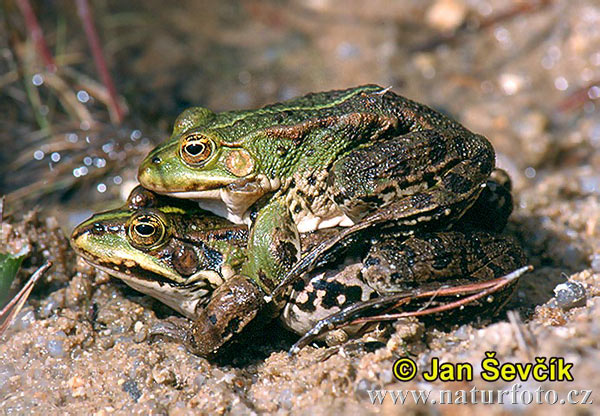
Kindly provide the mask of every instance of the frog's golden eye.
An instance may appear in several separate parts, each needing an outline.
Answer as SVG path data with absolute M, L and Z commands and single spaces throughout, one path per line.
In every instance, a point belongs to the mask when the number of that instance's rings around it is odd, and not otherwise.
M 127 229 L 130 242 L 134 247 L 142 249 L 147 249 L 159 246 L 166 240 L 167 229 L 165 220 L 160 215 L 152 213 L 142 213 L 132 217 Z
M 193 166 L 201 166 L 209 159 L 214 150 L 214 142 L 205 136 L 196 133 L 192 133 L 182 139 L 180 149 L 181 156 L 186 163 Z

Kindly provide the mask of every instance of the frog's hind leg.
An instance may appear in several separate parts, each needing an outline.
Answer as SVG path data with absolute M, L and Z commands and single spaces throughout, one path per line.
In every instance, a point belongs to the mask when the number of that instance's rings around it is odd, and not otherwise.
M 510 215 L 513 209 L 513 201 L 511 193 L 511 182 L 509 176 L 504 170 L 496 168 L 493 171 L 476 201 L 465 213 L 457 223 L 454 228 L 487 230 L 497 232 L 501 232 L 506 226 Z
M 438 221 L 447 218 L 451 220 L 457 219 L 476 199 L 494 166 L 494 150 L 486 139 L 462 129 L 414 131 L 397 137 L 370 143 L 352 151 L 335 162 L 330 171 L 328 193 L 339 208 L 356 223 L 371 216 L 386 207 L 388 215 L 379 215 L 382 221 L 393 220 L 414 229 L 416 222 Z
M 440 288 L 436 290 L 398 293 L 373 299 L 369 301 L 352 305 L 320 321 L 291 347 L 290 354 L 294 354 L 324 333 L 350 325 L 365 324 L 414 316 L 416 317 L 437 314 L 459 308 L 486 297 L 513 287 L 515 282 L 524 274 L 532 270 L 532 266 L 524 266 L 502 277 L 488 281 L 465 285 Z M 411 302 L 423 305 L 422 307 L 404 312 L 388 313 L 400 307 L 409 305 Z M 449 301 L 444 303 L 444 299 Z
M 317 323 L 296 345 L 300 347 L 326 332 L 352 324 L 382 321 L 406 317 L 439 314 L 468 305 L 469 314 L 475 311 L 479 314 L 499 309 L 509 298 L 515 286 L 516 279 L 530 269 L 526 264 L 524 253 L 518 245 L 509 238 L 484 231 L 463 232 L 452 231 L 422 234 L 403 240 L 392 234 L 386 235 L 373 244 L 370 251 L 362 262 L 361 279 L 367 286 L 378 293 L 379 297 L 367 301 L 357 302 Z M 494 293 L 493 303 L 486 297 Z
M 485 231 L 448 231 L 427 233 L 401 240 L 392 235 L 386 236 L 371 247 L 363 262 L 362 276 L 366 283 L 381 295 L 406 291 L 436 288 L 446 284 L 463 284 L 486 281 L 501 277 L 506 274 L 525 265 L 526 261 L 525 255 L 519 245 L 509 237 L 495 234 Z

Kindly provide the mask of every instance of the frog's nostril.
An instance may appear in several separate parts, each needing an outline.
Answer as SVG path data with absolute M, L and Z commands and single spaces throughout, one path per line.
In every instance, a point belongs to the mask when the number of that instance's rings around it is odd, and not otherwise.
M 157 164 L 161 163 L 161 158 L 157 156 L 155 156 L 151 159 L 152 163 Z
M 96 234 L 100 234 L 104 233 L 105 229 L 104 225 L 100 223 L 94 223 L 91 229 L 92 233 Z

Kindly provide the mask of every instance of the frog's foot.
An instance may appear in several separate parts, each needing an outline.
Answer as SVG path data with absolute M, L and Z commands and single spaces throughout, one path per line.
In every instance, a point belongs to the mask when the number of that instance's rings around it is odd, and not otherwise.
M 201 356 L 211 356 L 217 354 L 222 347 L 251 323 L 264 308 L 264 294 L 253 281 L 243 276 L 238 275 L 229 279 L 214 291 L 210 301 L 198 314 L 191 329 L 191 338 L 186 345 L 191 352 Z
M 320 321 L 293 345 L 289 353 L 294 354 L 318 337 L 327 332 L 341 328 L 348 325 L 364 324 L 415 316 L 422 316 L 440 313 L 463 307 L 489 295 L 511 288 L 521 275 L 532 270 L 532 266 L 524 266 L 500 278 L 478 283 L 465 285 L 444 287 L 434 290 L 410 293 L 406 292 L 382 297 L 352 305 Z M 407 307 L 413 301 L 422 306 L 411 311 L 392 313 L 387 313 L 402 306 Z M 451 300 L 444 303 L 444 298 Z
M 189 349 L 190 349 L 192 338 L 192 332 L 190 327 L 179 323 L 174 322 L 171 320 L 166 320 L 157 323 L 150 328 L 149 334 L 151 337 L 158 336 L 163 336 L 174 340 L 184 345 Z
M 494 169 L 490 177 L 486 182 L 481 193 L 474 204 L 465 213 L 456 225 L 463 228 L 487 230 L 500 232 L 504 229 L 513 210 L 513 199 L 511 193 L 511 183 L 510 179 L 505 171 L 500 169 Z

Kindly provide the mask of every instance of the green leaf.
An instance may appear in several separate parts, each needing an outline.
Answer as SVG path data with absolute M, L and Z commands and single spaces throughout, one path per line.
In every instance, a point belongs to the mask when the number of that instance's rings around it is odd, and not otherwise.
M 9 289 L 23 261 L 29 253 L 28 249 L 24 249 L 15 255 L 8 253 L 0 253 L 0 306 L 4 304 L 9 298 Z

